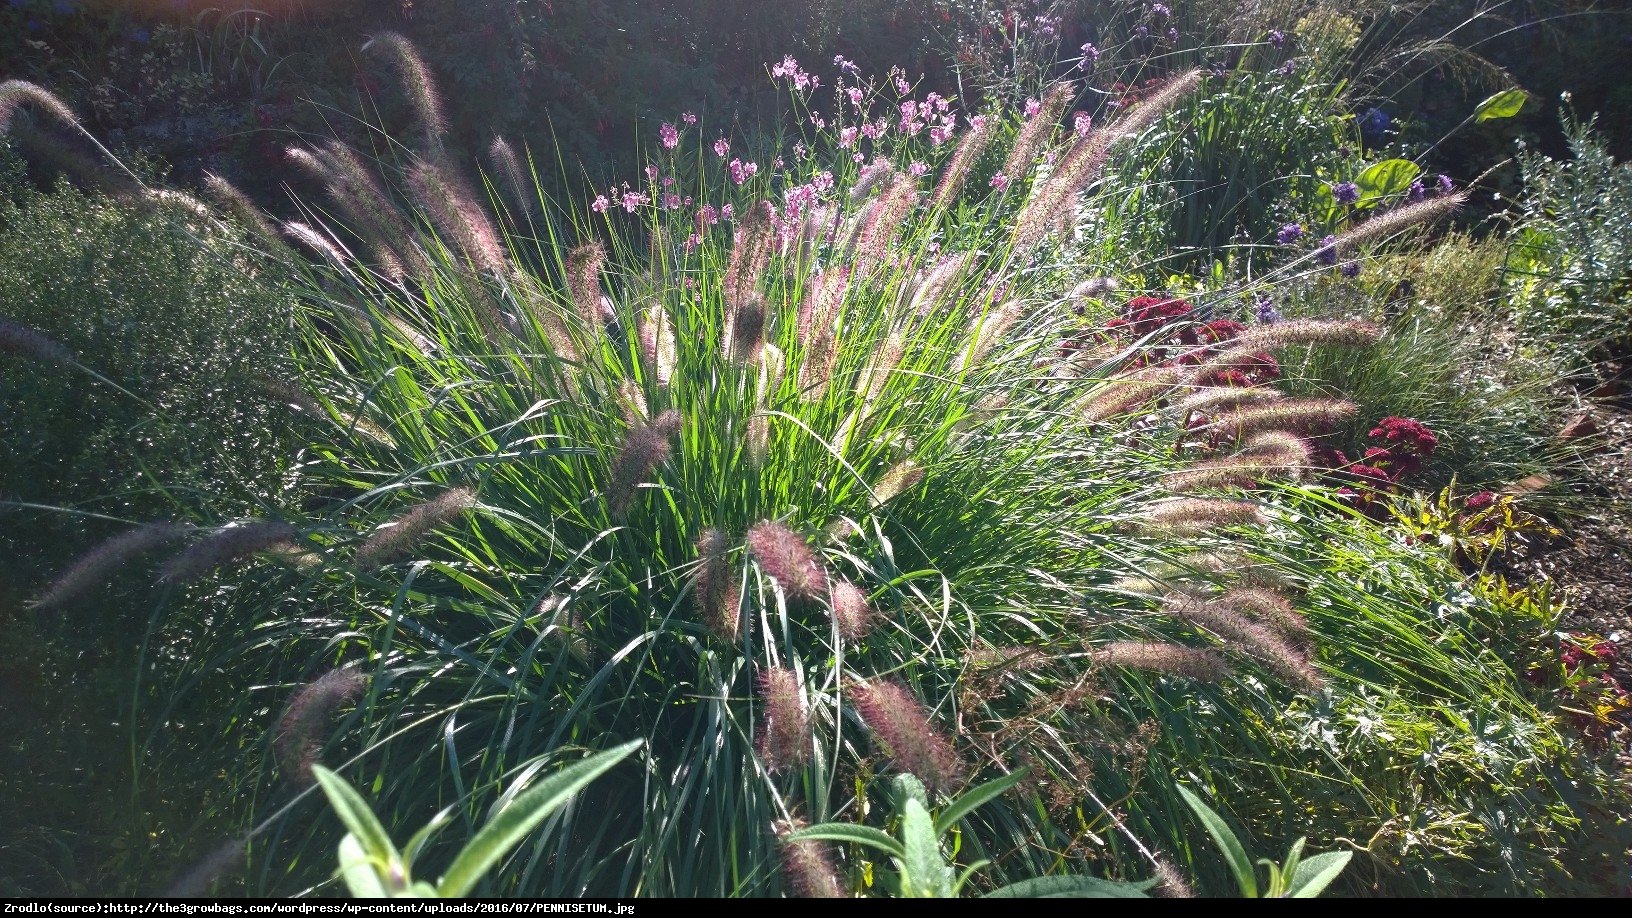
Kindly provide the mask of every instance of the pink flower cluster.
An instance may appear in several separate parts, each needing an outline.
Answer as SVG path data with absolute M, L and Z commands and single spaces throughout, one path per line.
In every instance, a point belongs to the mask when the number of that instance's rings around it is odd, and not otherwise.
M 780 63 L 772 65 L 771 74 L 773 78 L 786 79 L 795 90 L 801 92 L 817 88 L 821 85 L 820 78 L 802 69 L 798 62 L 791 55 L 787 55 Z
M 751 161 L 745 162 L 739 159 L 733 158 L 727 167 L 733 184 L 740 186 L 757 173 L 759 168 L 757 163 Z

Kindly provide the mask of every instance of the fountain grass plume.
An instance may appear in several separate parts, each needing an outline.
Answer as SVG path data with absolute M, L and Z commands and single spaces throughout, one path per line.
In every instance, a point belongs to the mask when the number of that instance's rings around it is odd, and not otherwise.
M 464 181 L 450 169 L 428 159 L 418 159 L 408 169 L 408 184 L 411 192 L 438 231 L 454 242 L 464 257 L 478 268 L 496 275 L 509 274 L 510 264 L 495 226 Z
M 1169 393 L 1178 381 L 1178 374 L 1169 368 L 1158 368 L 1151 370 L 1142 370 L 1109 379 L 1078 402 L 1080 415 L 1087 421 L 1098 422 L 1121 416 L 1148 405 Z
M 615 518 L 621 519 L 630 510 L 639 491 L 639 485 L 645 481 L 657 467 L 668 460 L 671 452 L 670 440 L 680 431 L 682 420 L 679 411 L 668 409 L 648 423 L 638 422 L 632 425 L 620 444 L 617 454 L 612 463 L 606 490 L 609 508 Z
M 1263 350 L 1273 350 L 1292 345 L 1322 345 L 1344 347 L 1363 347 L 1375 344 L 1384 333 L 1380 326 L 1366 321 L 1345 320 L 1294 319 L 1266 325 L 1251 326 L 1230 341 L 1231 349 L 1220 354 L 1213 360 L 1220 366 L 1227 365 L 1230 354 L 1235 358 Z
M 828 589 L 828 578 L 806 539 L 781 522 L 773 520 L 762 520 L 749 529 L 746 539 L 749 549 L 764 571 L 775 580 L 788 598 L 797 601 L 813 601 L 825 596 Z
M 285 249 L 285 244 L 266 214 L 235 186 L 217 173 L 206 171 L 203 176 L 205 190 L 229 215 L 275 252 Z
M 514 147 L 502 137 L 495 136 L 486 151 L 489 162 L 503 182 L 505 190 L 520 214 L 530 215 L 534 207 L 533 189 L 534 184 Z
M 809 760 L 811 753 L 811 736 L 808 714 L 798 675 L 792 669 L 772 666 L 761 671 L 758 678 L 758 689 L 764 712 L 755 748 L 768 771 L 781 771 L 799 768 Z
M 767 201 L 758 201 L 746 208 L 740 223 L 722 283 L 722 292 L 725 299 L 728 335 L 737 312 L 751 295 L 757 292 L 761 278 L 768 265 L 776 245 L 773 205 Z
M 1175 403 L 1175 407 L 1182 413 L 1210 414 L 1225 410 L 1248 406 L 1261 406 L 1284 398 L 1283 394 L 1271 388 L 1242 386 L 1209 386 L 1198 389 Z
M 958 195 L 975 163 L 993 140 L 994 130 L 992 123 L 986 119 L 978 119 L 968 129 L 951 156 L 930 199 L 929 208 L 932 212 L 947 209 Z
M 0 353 L 26 358 L 45 365 L 67 365 L 75 362 L 74 354 L 68 348 L 49 336 L 30 327 L 14 321 L 0 317 Z
M 745 296 L 741 303 L 733 312 L 724 349 L 726 358 L 740 366 L 757 361 L 764 346 L 764 335 L 767 318 L 765 299 L 755 291 Z
M 738 638 L 740 585 L 733 582 L 732 569 L 728 559 L 728 538 L 722 530 L 708 527 L 699 535 L 696 545 L 699 560 L 693 590 L 693 602 L 701 619 L 718 638 L 733 644 Z
M 875 508 L 889 502 L 917 485 L 923 480 L 925 473 L 921 465 L 912 459 L 905 459 L 890 467 L 873 487 L 870 505 Z
M 1023 316 L 1025 311 L 1021 303 L 1011 300 L 992 309 L 976 320 L 975 329 L 968 346 L 955 360 L 953 366 L 954 372 L 961 372 L 980 365 L 999 341 L 1006 337 Z
M 1262 585 L 1246 585 L 1229 588 L 1220 598 L 1221 604 L 1240 610 L 1268 626 L 1282 637 L 1290 641 L 1301 643 L 1309 641 L 1312 637 L 1311 629 L 1302 615 L 1298 613 L 1289 600 L 1274 590 Z
M 356 700 L 366 686 L 366 677 L 354 667 L 344 666 L 332 670 L 304 686 L 292 696 L 278 722 L 273 735 L 274 753 L 287 779 L 301 786 L 310 785 L 313 779 L 312 768 L 316 763 L 328 733 L 334 713 L 343 705 Z
M 1233 526 L 1263 525 L 1268 522 L 1258 505 L 1248 502 L 1223 499 L 1201 498 L 1180 498 L 1159 503 L 1133 522 L 1136 527 L 1146 532 L 1176 535 L 1198 535 Z
M 864 404 L 869 405 L 876 401 L 902 360 L 907 342 L 905 336 L 900 331 L 893 331 L 877 344 L 871 357 L 856 379 L 856 391 L 862 395 Z
M 6 133 L 16 112 L 26 105 L 48 115 L 67 126 L 80 129 L 81 125 L 71 108 L 55 94 L 31 82 L 15 79 L 0 82 L 0 134 Z
M 897 171 L 889 160 L 879 156 L 859 172 L 848 193 L 849 199 L 852 203 L 861 203 L 876 188 L 889 186 L 896 177 Z
M 414 114 L 422 137 L 420 153 L 434 159 L 441 159 L 445 153 L 444 140 L 448 127 L 444 108 L 429 66 L 412 43 L 401 34 L 391 31 L 383 31 L 373 35 L 363 46 L 364 52 L 375 51 L 385 57 L 395 71 L 405 95 Z
M 877 679 L 869 681 L 856 681 L 851 685 L 855 708 L 873 736 L 884 747 L 896 770 L 913 774 L 931 789 L 951 790 L 961 782 L 965 769 L 950 742 L 934 730 L 923 707 L 905 686 L 895 681 Z
M 1358 410 L 1356 404 L 1347 401 L 1321 398 L 1299 398 L 1283 400 L 1263 406 L 1239 408 L 1217 416 L 1207 427 L 1217 435 L 1228 440 L 1241 440 L 1266 431 L 1312 431 L 1329 426 L 1354 415 Z
M 783 871 L 788 884 L 800 898 L 848 898 L 847 893 L 841 883 L 828 846 L 819 840 L 788 840 L 788 836 L 807 827 L 801 819 L 791 819 L 776 824 L 773 831 L 780 841 Z
M 1080 302 L 1089 299 L 1099 299 L 1121 288 L 1118 280 L 1112 277 L 1102 276 L 1089 278 L 1077 284 L 1067 295 L 1067 300 L 1073 302 Z
M 867 273 L 886 259 L 901 228 L 918 203 L 919 191 L 916 181 L 906 174 L 897 174 L 895 180 L 872 204 L 861 220 L 855 238 L 852 266 L 854 270 Z
M 353 556 L 354 565 L 361 570 L 372 570 L 384 565 L 410 549 L 427 534 L 462 515 L 475 504 L 476 494 L 472 488 L 462 486 L 449 489 L 433 499 L 412 506 L 387 523 L 375 529 L 362 543 Z
M 1201 600 L 1189 595 L 1174 593 L 1165 598 L 1164 607 L 1177 619 L 1204 628 L 1218 636 L 1230 648 L 1256 658 L 1283 680 L 1302 691 L 1311 693 L 1318 692 L 1324 685 L 1323 679 L 1301 652 L 1272 630 L 1248 618 L 1221 600 Z
M 69 565 L 58 577 L 34 602 L 34 607 L 41 609 L 55 608 L 77 600 L 104 583 L 120 568 L 134 559 L 166 545 L 192 531 L 188 525 L 168 522 L 146 524 L 107 539 Z
M 675 334 L 666 308 L 661 302 L 653 302 L 637 315 L 637 333 L 643 362 L 659 386 L 667 386 L 672 378 L 677 358 Z
M 328 186 L 329 193 L 352 223 L 352 227 L 374 250 L 375 258 L 383 262 L 394 260 L 418 275 L 425 274 L 426 263 L 414 240 L 410 226 L 371 170 L 357 153 L 336 140 L 324 144 L 323 152 L 330 165 L 334 179 Z
M 1144 641 L 1114 641 L 1094 647 L 1089 654 L 1090 658 L 1099 664 L 1179 676 L 1200 681 L 1215 682 L 1221 681 L 1232 674 L 1232 669 L 1222 656 L 1213 651 L 1164 642 Z
M 1182 493 L 1214 489 L 1247 488 L 1264 479 L 1279 475 L 1296 478 L 1307 464 L 1307 450 L 1296 454 L 1267 452 L 1251 454 L 1240 454 L 1195 462 L 1181 469 L 1166 473 L 1160 479 L 1163 487 L 1171 492 Z
M 194 580 L 218 568 L 240 560 L 250 555 L 280 546 L 292 545 L 299 537 L 294 525 L 282 521 L 250 520 L 223 527 L 171 557 L 160 569 L 160 579 L 167 582 L 178 583 Z
M 599 241 L 588 241 L 568 251 L 565 261 L 566 282 L 574 307 L 585 328 L 597 329 L 616 318 L 607 307 L 600 280 L 606 261 L 606 250 Z
M 307 223 L 296 221 L 287 221 L 281 224 L 284 235 L 310 249 L 340 270 L 351 273 L 350 256 L 322 233 Z
M 972 253 L 963 252 L 945 258 L 929 270 L 914 292 L 909 305 L 909 312 L 920 317 L 928 317 L 940 303 L 944 294 L 951 290 L 967 269 L 972 259 Z
M 1143 133 L 1176 102 L 1200 86 L 1201 69 L 1193 69 L 1172 79 L 1113 123 L 1076 141 L 1061 158 L 1053 174 L 1036 188 L 1016 219 L 1013 237 L 1015 251 L 1026 251 L 1038 243 L 1051 228 L 1065 221 L 1075 209 L 1078 194 L 1099 176 L 1109 161 L 1109 154 L 1120 140 Z
M 840 635 L 845 641 L 856 641 L 866 636 L 876 625 L 878 617 L 868 601 L 866 592 L 847 579 L 839 578 L 834 581 L 830 594 L 830 600 L 833 619 Z
M 1048 142 L 1067 106 L 1076 95 L 1077 87 L 1072 81 L 1064 81 L 1053 85 L 1043 93 L 1038 111 L 1021 128 L 1000 172 L 1014 181 L 1029 173 L 1042 147 Z
M 1197 898 L 1196 893 L 1186 878 L 1164 858 L 1157 856 L 1154 860 L 1154 873 L 1158 883 L 1154 890 L 1157 896 L 1163 898 Z
M 1350 253 L 1363 244 L 1388 237 L 1410 227 L 1450 218 L 1459 212 L 1468 199 L 1467 190 L 1461 190 L 1450 194 L 1403 205 L 1379 214 L 1338 234 L 1331 248 L 1339 254 Z

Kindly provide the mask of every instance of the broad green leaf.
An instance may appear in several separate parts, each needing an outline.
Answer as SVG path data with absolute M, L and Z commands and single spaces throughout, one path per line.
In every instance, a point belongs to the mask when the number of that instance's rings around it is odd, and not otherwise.
M 900 858 L 904 897 L 925 898 L 950 898 L 953 893 L 953 871 L 941 853 L 933 821 L 927 809 L 917 799 L 907 799 L 901 818 L 901 833 L 904 851 Z
M 1289 884 L 1288 898 L 1317 898 L 1344 870 L 1352 857 L 1352 852 L 1329 852 L 1308 857 L 1300 862 Z
M 1243 895 L 1248 898 L 1256 898 L 1258 894 L 1255 872 L 1252 862 L 1239 839 L 1224 821 L 1221 816 L 1186 787 L 1179 785 L 1177 789 L 1185 801 L 1197 815 L 1225 857 Z
M 338 853 L 339 872 L 351 896 L 357 898 L 387 898 L 388 894 L 381 879 L 376 861 L 370 857 L 355 834 L 349 833 L 340 841 Z
M 638 740 L 590 756 L 552 775 L 536 786 L 517 796 L 511 804 L 492 817 L 460 853 L 438 884 L 439 896 L 454 898 L 465 896 L 485 873 L 502 859 L 546 818 L 574 795 L 636 750 L 642 743 Z
M 340 776 L 321 766 L 314 766 L 314 775 L 332 807 L 367 855 L 383 866 L 400 860 L 398 852 L 385 830 L 363 798 Z
M 1409 189 L 1411 182 L 1421 174 L 1421 169 L 1412 161 L 1401 159 L 1390 159 L 1375 164 L 1367 168 L 1354 180 L 1360 191 L 1362 203 L 1391 195 L 1403 193 Z
M 997 797 L 1020 782 L 1025 776 L 1027 770 L 1021 769 L 1009 775 L 974 788 L 957 798 L 935 817 L 934 829 L 937 836 L 943 835 L 952 828 L 965 816 L 980 806 Z
M 1155 881 L 1133 883 L 1114 881 L 1088 876 L 1063 875 L 1034 878 L 1005 886 L 986 894 L 983 898 L 1149 898 L 1145 892 L 1154 885 Z
M 785 841 L 817 840 L 855 843 L 881 850 L 895 857 L 903 857 L 904 849 L 900 841 L 878 829 L 862 825 L 842 823 L 823 823 L 787 834 Z
M 1525 90 L 1515 88 L 1499 92 L 1483 100 L 1475 109 L 1474 118 L 1476 123 L 1513 117 L 1521 112 L 1529 97 Z
M 916 800 L 927 810 L 931 805 L 927 791 L 918 777 L 909 773 L 900 773 L 893 778 L 891 788 L 894 799 L 893 803 L 897 811 L 903 810 L 908 800 Z

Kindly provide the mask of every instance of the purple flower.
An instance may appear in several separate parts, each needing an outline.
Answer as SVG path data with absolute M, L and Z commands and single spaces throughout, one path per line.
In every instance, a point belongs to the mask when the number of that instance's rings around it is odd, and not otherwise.
M 1415 179 L 1411 183 L 1406 194 L 1409 202 L 1416 203 L 1423 201 L 1426 196 L 1426 190 L 1421 179 Z
M 1073 113 L 1073 125 L 1075 133 L 1080 137 L 1085 136 L 1091 131 L 1092 125 L 1092 120 L 1091 116 L 1088 112 L 1079 110 Z
M 722 205 L 719 211 L 719 218 L 730 221 L 734 218 L 734 210 L 730 202 Z
M 654 164 L 649 164 L 645 168 L 645 173 L 649 181 L 654 182 L 657 180 L 659 173 L 658 167 Z
M 1277 73 L 1283 76 L 1289 76 L 1296 72 L 1297 67 L 1295 58 L 1290 58 L 1277 69 Z
M 1135 37 L 1141 41 L 1149 39 L 1149 28 L 1142 24 L 1135 27 L 1134 32 Z
M 714 225 L 718 223 L 720 218 L 719 212 L 710 204 L 703 204 L 699 210 L 697 218 L 699 226 L 708 225 Z
M 1336 252 L 1335 245 L 1338 237 L 1329 234 L 1323 238 L 1315 253 L 1316 259 L 1320 264 L 1329 266 L 1336 263 Z
M 1167 40 L 1171 43 L 1177 43 L 1179 36 L 1179 30 L 1175 27 L 1169 27 L 1166 33 Z
M 628 192 L 623 195 L 621 203 L 627 213 L 634 213 L 640 205 L 644 204 L 647 199 L 643 194 L 636 192 Z
M 1340 205 L 1352 205 L 1359 200 L 1360 194 L 1358 186 L 1352 182 L 1341 182 L 1331 186 L 1331 191 L 1334 201 Z
M 1001 192 L 1006 190 L 1010 183 L 1010 179 L 1000 172 L 994 175 L 990 180 L 989 185 Z
M 1447 175 L 1442 173 L 1437 176 L 1437 188 L 1440 194 L 1451 194 L 1455 189 L 1455 185 L 1453 180 Z
M 723 158 L 729 154 L 730 148 L 730 142 L 722 136 L 713 143 L 713 149 L 717 156 Z
M 833 62 L 835 66 L 844 72 L 855 73 L 859 72 L 859 67 L 853 62 L 845 58 L 841 55 L 835 55 Z
M 674 124 L 664 121 L 660 127 L 660 136 L 662 144 L 665 149 L 672 150 L 678 145 L 679 139 L 679 134 Z
M 1085 71 L 1090 71 L 1096 63 L 1101 53 L 1094 44 L 1090 42 L 1082 45 L 1080 49 L 1081 55 L 1078 66 Z
M 1041 103 L 1035 98 L 1027 98 L 1024 104 L 1024 116 L 1029 119 L 1036 116 L 1041 109 Z
M 597 213 L 604 213 L 608 210 L 610 203 L 606 195 L 597 195 L 590 208 Z
M 1271 46 L 1276 49 L 1280 49 L 1285 45 L 1286 36 L 1284 32 L 1278 29 L 1269 31 L 1268 40 Z
M 1293 243 L 1300 239 L 1304 233 L 1304 229 L 1300 224 L 1294 223 L 1290 223 L 1280 227 L 1276 235 L 1277 242 L 1282 245 L 1288 245 Z
M 688 125 L 695 125 L 697 122 L 697 116 L 690 111 L 682 113 L 681 118 L 682 122 Z
M 758 172 L 758 165 L 752 161 L 744 162 L 739 159 L 733 159 L 728 166 L 731 179 L 735 185 L 741 185 Z
M 847 96 L 852 105 L 859 107 L 864 97 L 863 91 L 858 87 L 851 87 L 845 91 Z
M 848 149 L 855 144 L 858 134 L 858 129 L 854 127 L 845 127 L 839 133 L 838 144 L 841 149 Z
M 678 209 L 681 205 L 681 197 L 676 193 L 669 192 L 663 197 L 663 205 L 665 209 Z
M 1340 267 L 1340 271 L 1343 276 L 1347 278 L 1352 278 L 1357 277 L 1361 270 L 1361 264 L 1357 261 L 1347 261 Z
M 949 131 L 943 127 L 938 125 L 931 128 L 929 134 L 932 144 L 937 146 L 943 144 L 949 137 Z
M 920 177 L 928 172 L 928 167 L 925 163 L 918 161 L 914 161 L 909 164 L 908 171 L 911 176 L 916 177 Z
M 1272 324 L 1282 321 L 1284 317 L 1268 296 L 1261 295 L 1256 298 L 1254 305 L 1254 313 L 1257 322 L 1261 324 Z
M 1166 19 L 1171 16 L 1171 11 L 1169 7 L 1161 3 L 1156 3 L 1151 6 L 1150 12 L 1154 18 Z
M 1390 128 L 1392 121 L 1391 116 L 1385 111 L 1377 107 L 1371 107 L 1366 111 L 1356 116 L 1360 129 L 1365 136 L 1373 138 L 1381 137 Z

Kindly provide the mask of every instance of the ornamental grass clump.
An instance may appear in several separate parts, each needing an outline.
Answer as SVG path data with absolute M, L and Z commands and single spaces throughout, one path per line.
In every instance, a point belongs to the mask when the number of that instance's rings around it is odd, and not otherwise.
M 1193 828 L 1169 775 L 1187 770 L 1273 798 L 1259 788 L 1300 787 L 1300 809 L 1329 781 L 1356 795 L 1334 819 L 1347 837 L 1371 838 L 1390 809 L 1364 780 L 1310 751 L 1286 721 L 1313 708 L 1304 694 L 1324 682 L 1346 704 L 1361 687 L 1521 717 L 1523 697 L 1479 644 L 1409 637 L 1441 626 L 1427 597 L 1450 581 L 1417 555 L 1397 558 L 1363 584 L 1327 571 L 1366 569 L 1364 553 L 1401 550 L 1309 508 L 1324 499 L 1275 481 L 1307 465 L 1309 446 L 1256 446 L 1272 430 L 1237 422 L 1244 443 L 1202 443 L 1166 412 L 1125 420 L 1092 400 L 1130 381 L 1153 383 L 1120 415 L 1190 395 L 1185 360 L 1223 345 L 1231 327 L 1177 317 L 1147 342 L 1127 332 L 1119 359 L 1067 376 L 1056 373 L 1062 342 L 1080 331 L 1061 303 L 1085 271 L 1057 272 L 1025 261 L 1007 215 L 1037 200 L 1010 200 L 985 174 L 977 144 L 1008 144 L 1000 116 L 956 140 L 936 115 L 941 143 L 900 128 L 886 135 L 806 137 L 808 155 L 765 156 L 751 170 L 725 137 L 655 149 L 646 181 L 555 208 L 532 222 L 500 214 L 503 271 L 471 270 L 462 229 L 445 220 L 411 219 L 427 271 L 398 285 L 342 253 L 306 269 L 299 376 L 334 421 L 311 436 L 302 471 L 300 543 L 323 560 L 306 566 L 267 563 L 236 571 L 231 588 L 185 598 L 209 609 L 196 666 L 227 666 L 252 685 L 289 684 L 333 665 L 342 649 L 370 684 L 331 740 L 354 754 L 338 767 L 369 786 L 393 830 L 450 806 L 455 815 L 423 856 L 450 857 L 497 804 L 503 788 L 552 769 L 560 751 L 644 741 L 642 749 L 523 841 L 489 880 L 491 894 L 735 896 L 843 892 L 827 848 L 785 843 L 765 828 L 797 819 L 877 821 L 883 792 L 868 776 L 910 771 L 933 792 L 931 809 L 964 783 L 1031 767 L 1036 782 L 988 802 L 958 825 L 964 849 L 991 860 L 998 879 L 1061 871 L 1145 873 L 1134 841 L 1106 832 L 1083 852 L 1082 825 L 1121 820 L 1144 846 L 1188 853 Z M 256 815 L 275 827 L 257 886 L 296 891 L 327 881 L 336 838 L 305 802 L 269 801 Z M 1283 609 L 1246 593 L 1251 566 L 1289 570 L 1310 641 L 1287 638 Z M 1229 502 L 1166 510 L 1170 485 L 1251 487 L 1253 512 Z M 1251 560 L 1191 567 L 1179 584 L 1146 593 L 1117 588 L 1119 577 L 1167 578 L 1167 565 L 1228 548 Z M 960 266 L 940 292 L 912 307 L 915 277 L 949 261 Z M 867 153 L 891 163 L 868 194 L 852 193 Z M 994 647 L 1021 657 L 1000 679 L 973 663 Z M 1250 829 L 1274 837 L 1285 815 L 1254 809 Z M 264 721 L 260 698 L 209 716 Z M 1001 340 L 981 346 L 982 317 L 1004 310 Z M 1190 862 L 1209 890 L 1224 887 L 1217 864 Z M 392 330 L 391 315 L 436 346 L 421 350 Z M 803 232 L 807 213 L 831 211 L 831 231 Z M 1209 418 L 1265 407 L 1250 400 L 1208 409 Z M 388 441 L 336 419 L 361 418 L 391 432 Z M 957 188 L 923 206 L 924 187 Z

